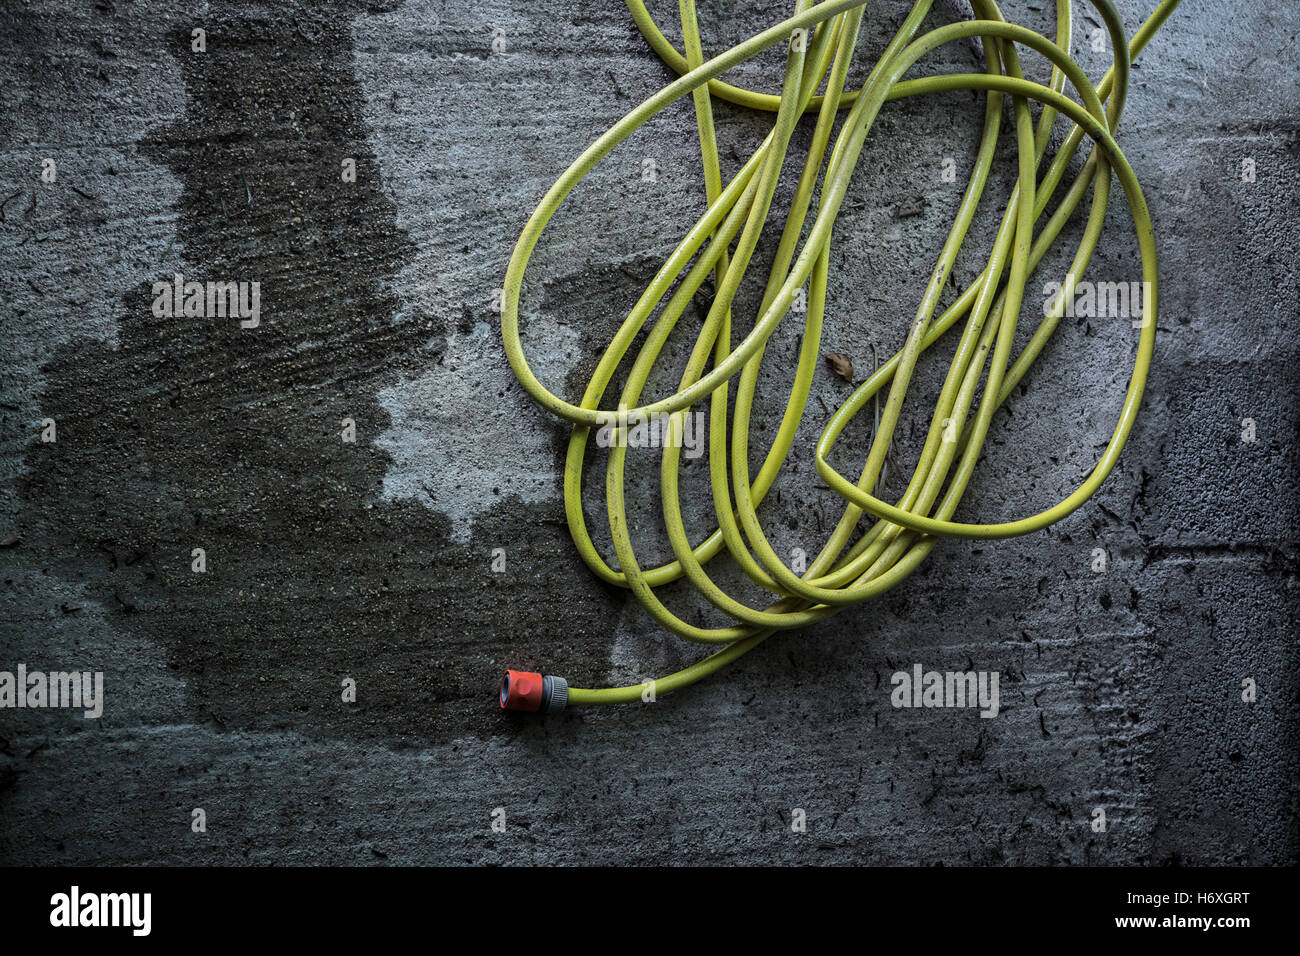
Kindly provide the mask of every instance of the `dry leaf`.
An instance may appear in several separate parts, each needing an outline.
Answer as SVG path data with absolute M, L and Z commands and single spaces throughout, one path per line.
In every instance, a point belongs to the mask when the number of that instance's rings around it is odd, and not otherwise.
M 918 195 L 896 204 L 894 211 L 894 217 L 897 219 L 913 217 L 923 215 L 925 211 L 926 205 L 924 198 Z
M 842 353 L 831 353 L 826 356 L 826 361 L 834 372 L 848 382 L 852 382 L 854 372 L 853 365 L 848 356 Z

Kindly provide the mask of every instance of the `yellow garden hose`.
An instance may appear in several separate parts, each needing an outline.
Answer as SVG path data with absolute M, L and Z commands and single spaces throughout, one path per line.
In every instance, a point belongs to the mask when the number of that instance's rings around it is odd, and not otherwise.
M 1053 39 L 1005 21 L 993 0 L 972 0 L 976 18 L 918 34 L 934 0 L 918 0 L 858 91 L 845 88 L 868 0 L 797 0 L 794 15 L 706 62 L 693 0 L 679 0 L 684 52 L 673 48 L 640 0 L 626 2 L 648 44 L 681 76 L 631 111 L 586 149 L 544 196 L 524 228 L 508 267 L 502 301 L 503 338 L 508 359 L 522 386 L 540 405 L 573 424 L 566 460 L 564 494 L 569 529 L 582 560 L 602 580 L 628 588 L 656 621 L 680 637 L 721 649 L 678 673 L 623 688 L 578 689 L 559 678 L 511 670 L 501 684 L 503 708 L 556 711 L 568 704 L 603 704 L 649 699 L 706 677 L 780 630 L 802 627 L 882 593 L 909 576 L 942 537 L 1001 538 L 1030 533 L 1072 513 L 1093 494 L 1113 469 L 1136 419 L 1154 346 L 1158 297 L 1156 251 L 1150 218 L 1137 178 L 1114 138 L 1127 91 L 1130 64 L 1180 2 L 1164 0 L 1130 40 L 1110 0 L 1090 0 L 1110 36 L 1114 64 L 1095 88 L 1071 56 L 1071 0 L 1056 0 L 1057 36 Z M 872 125 L 885 100 L 962 89 L 986 91 L 980 146 L 957 213 L 900 347 L 830 416 L 815 447 L 816 472 L 844 501 L 844 514 L 802 574 L 791 570 L 771 546 L 757 512 L 787 458 L 804 413 L 819 355 L 834 224 Z M 708 208 L 668 257 L 606 348 L 579 403 L 572 404 L 545 389 L 526 361 L 519 331 L 519 302 L 528 260 L 550 218 L 579 181 L 637 128 L 687 93 L 694 97 Z M 1113 171 L 1125 192 L 1142 258 L 1143 304 L 1133 372 L 1115 430 L 1100 459 L 1079 488 L 1054 506 L 1014 521 L 984 524 L 952 520 L 978 463 L 993 414 L 1019 384 L 1051 337 L 1100 240 Z M 922 449 L 903 496 L 892 504 L 874 496 L 918 358 L 964 319 Z M 624 482 L 628 430 L 657 416 L 666 423 L 661 462 L 662 517 L 676 560 L 642 569 L 629 531 Z M 939 298 L 976 213 L 993 163 L 1007 96 L 1011 100 L 1019 173 L 983 270 L 951 307 L 939 313 Z M 765 344 L 806 287 L 802 343 L 785 412 L 758 473 L 750 473 L 750 421 Z M 764 229 L 795 126 L 806 113 L 816 123 L 752 328 L 738 344 L 732 342 L 732 304 Z M 693 545 L 684 526 L 678 482 L 685 413 L 708 399 L 708 462 L 717 529 Z M 1085 197 L 1090 195 L 1088 216 L 1065 283 L 1020 354 L 1011 358 L 1027 281 Z M 776 114 L 771 132 L 730 182 L 721 181 L 711 97 Z M 684 310 L 712 274 L 715 294 L 674 394 L 639 404 L 647 381 Z M 593 428 L 608 436 L 607 515 L 618 567 L 597 553 L 582 505 L 583 460 Z M 827 460 L 843 429 L 889 385 L 863 468 L 855 483 L 838 473 Z M 789 46 L 780 95 L 743 90 L 718 79 L 726 71 L 784 40 Z M 930 52 L 947 43 L 976 39 L 982 43 L 985 72 L 904 78 Z M 655 590 L 683 577 L 728 620 L 718 627 L 698 627 L 683 620 L 660 600 Z M 724 592 L 704 569 L 724 549 L 751 580 L 775 596 L 768 607 L 752 608 Z M 1017 47 L 1033 50 L 1053 64 L 1047 86 L 1023 79 Z M 1044 223 L 1043 217 L 1085 135 L 1094 142 L 1091 153 Z M 617 402 L 606 402 L 605 390 L 654 312 Z M 1069 124 L 1066 139 L 1047 163 L 1050 135 L 1061 117 Z M 1042 104 L 1036 128 L 1029 101 Z M 865 515 L 875 519 L 853 540 Z

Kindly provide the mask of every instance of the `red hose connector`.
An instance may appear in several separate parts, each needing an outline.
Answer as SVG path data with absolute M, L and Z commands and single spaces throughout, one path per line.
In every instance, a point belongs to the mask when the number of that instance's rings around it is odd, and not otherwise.
M 564 678 L 523 671 L 507 670 L 500 683 L 499 700 L 502 709 L 549 713 L 557 713 L 566 707 L 568 695 L 568 685 Z

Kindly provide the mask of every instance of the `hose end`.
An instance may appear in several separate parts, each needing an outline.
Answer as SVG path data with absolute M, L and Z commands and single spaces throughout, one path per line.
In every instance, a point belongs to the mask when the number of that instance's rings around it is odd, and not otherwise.
M 507 670 L 501 680 L 499 690 L 499 702 L 502 709 L 549 713 L 558 713 L 566 707 L 568 698 L 568 686 L 565 678 L 532 672 Z

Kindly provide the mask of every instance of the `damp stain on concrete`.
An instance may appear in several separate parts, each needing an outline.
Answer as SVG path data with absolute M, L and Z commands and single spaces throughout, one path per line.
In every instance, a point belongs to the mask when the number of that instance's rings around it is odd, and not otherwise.
M 48 361 L 38 407 L 58 423 L 58 443 L 30 445 L 21 490 L 25 560 L 46 563 L 165 650 L 170 667 L 187 678 L 186 716 L 224 728 L 298 727 L 312 734 L 421 744 L 470 731 L 501 733 L 491 689 L 503 662 L 526 663 L 556 637 L 600 629 L 606 598 L 540 610 L 533 597 L 543 574 L 579 571 L 563 530 L 502 483 L 478 482 L 482 510 L 474 537 L 451 540 L 454 521 L 415 502 L 385 499 L 382 482 L 390 460 L 379 439 L 392 420 L 375 395 L 429 359 L 429 340 L 454 331 L 461 310 L 409 309 L 391 289 L 391 279 L 413 260 L 414 246 L 399 226 L 366 133 L 347 20 L 308 5 L 280 8 L 235 4 L 206 14 L 206 54 L 192 53 L 190 30 L 177 23 L 166 44 L 186 86 L 184 115 L 147 133 L 139 151 L 179 180 L 178 235 L 185 261 L 158 266 L 158 279 L 260 282 L 261 325 L 242 329 L 237 319 L 156 317 L 150 283 L 135 286 L 121 298 L 115 345 L 84 339 L 63 345 Z M 603 670 L 603 655 L 580 648 L 568 654 L 588 669 Z M 510 574 L 492 573 L 492 549 L 506 547 Z M 356 704 L 341 701 L 345 678 L 358 684 Z M 204 549 L 206 573 L 191 570 L 195 548 Z M 356 182 L 342 177 L 343 160 L 355 160 Z M 349 421 L 355 425 L 355 443 L 342 438 Z M 428 480 L 446 481 L 441 467 Z

